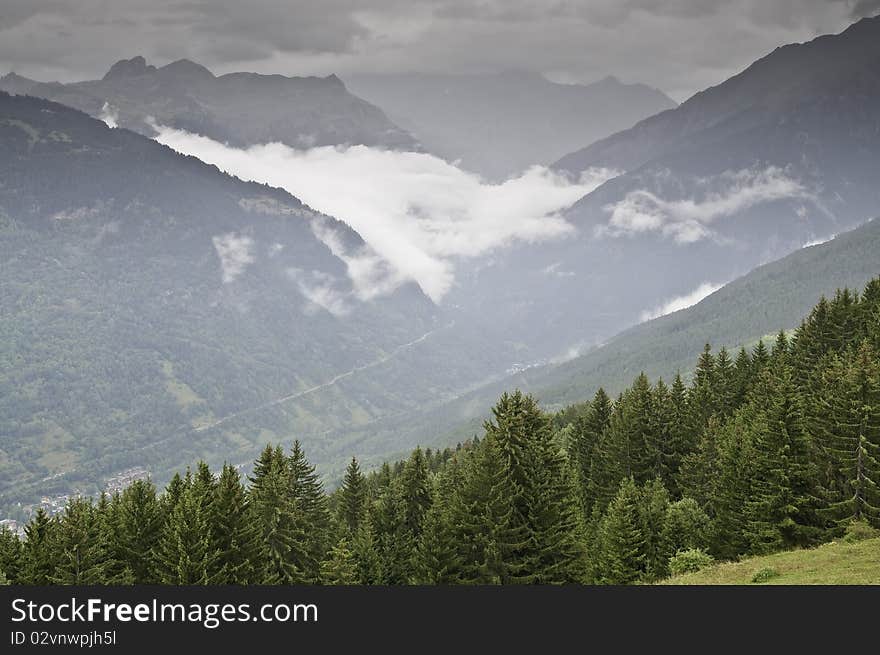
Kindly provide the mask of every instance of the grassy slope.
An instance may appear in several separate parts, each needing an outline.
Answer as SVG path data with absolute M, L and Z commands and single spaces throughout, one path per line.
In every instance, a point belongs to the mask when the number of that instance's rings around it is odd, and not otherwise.
M 771 555 L 751 558 L 738 562 L 718 564 L 695 573 L 678 576 L 666 580 L 661 584 L 690 585 L 752 585 L 752 577 L 760 570 L 769 568 L 777 571 L 779 575 L 768 580 L 765 584 L 788 585 L 803 585 L 812 584 L 843 585 L 880 584 L 880 539 L 870 539 L 854 543 L 832 542 L 813 549 L 782 552 Z

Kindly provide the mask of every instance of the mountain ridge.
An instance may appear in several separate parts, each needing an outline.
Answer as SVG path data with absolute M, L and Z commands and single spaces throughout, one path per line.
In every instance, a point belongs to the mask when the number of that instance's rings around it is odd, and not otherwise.
M 65 84 L 36 82 L 8 75 L 0 79 L 0 90 L 18 94 L 25 93 L 70 106 L 102 119 L 112 115 L 114 123 L 147 136 L 155 136 L 151 121 L 186 130 L 241 147 L 277 141 L 299 148 L 328 145 L 361 145 L 406 150 L 418 149 L 412 137 L 392 123 L 381 109 L 351 94 L 337 76 L 317 77 L 290 77 L 252 73 L 232 73 L 216 76 L 206 67 L 187 59 L 178 60 L 161 67 L 148 64 L 142 55 L 114 63 L 102 79 Z

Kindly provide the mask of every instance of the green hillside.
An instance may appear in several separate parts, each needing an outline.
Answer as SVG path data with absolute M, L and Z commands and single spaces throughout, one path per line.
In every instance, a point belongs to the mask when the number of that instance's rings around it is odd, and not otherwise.
M 749 558 L 742 561 L 719 564 L 697 572 L 678 576 L 666 580 L 661 584 L 686 585 L 745 585 L 754 584 L 799 585 L 815 584 L 826 585 L 849 585 L 880 584 L 880 538 L 853 543 L 836 541 L 821 545 L 815 548 L 776 553 L 772 555 Z M 764 582 L 752 582 L 759 573 L 758 580 L 764 578 Z
M 651 377 L 670 377 L 677 371 L 688 372 L 693 363 L 693 344 L 710 342 L 717 347 L 724 345 L 731 349 L 748 344 L 783 327 L 795 328 L 820 296 L 832 296 L 838 288 L 859 288 L 880 271 L 880 221 L 873 220 L 826 243 L 802 249 L 784 258 L 762 266 L 725 286 L 693 307 L 644 323 L 622 333 L 601 347 L 558 367 L 540 370 L 528 382 L 545 404 L 563 404 L 580 401 L 593 394 L 600 384 L 617 391 L 643 370 Z
M 854 230 L 844 233 L 825 243 L 801 249 L 784 258 L 762 266 L 732 282 L 692 307 L 633 327 L 583 355 L 562 364 L 532 368 L 492 382 L 448 402 L 428 406 L 418 414 L 408 414 L 376 422 L 362 429 L 347 431 L 351 440 L 392 443 L 452 444 L 478 433 L 488 408 L 503 391 L 518 388 L 533 394 L 548 409 L 559 408 L 591 398 L 600 385 L 613 396 L 625 389 L 641 371 L 651 378 L 671 379 L 678 370 L 686 377 L 693 368 L 695 344 L 711 343 L 716 349 L 725 346 L 732 351 L 742 346 L 750 347 L 759 339 L 783 329 L 796 328 L 820 296 L 832 297 L 838 288 L 860 288 L 880 272 L 880 220 L 873 220 Z

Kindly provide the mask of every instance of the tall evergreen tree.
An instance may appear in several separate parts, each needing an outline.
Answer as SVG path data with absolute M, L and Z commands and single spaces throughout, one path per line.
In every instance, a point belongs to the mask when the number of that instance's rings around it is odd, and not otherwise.
M 25 537 L 18 579 L 21 584 L 34 585 L 46 585 L 52 583 L 52 576 L 56 566 L 54 542 L 54 534 L 57 523 L 48 516 L 41 506 L 25 527 Z
M 9 582 L 14 583 L 18 583 L 22 564 L 23 550 L 21 541 L 16 534 L 4 526 L 0 526 L 0 568 L 5 574 Z
M 298 564 L 307 559 L 302 519 L 290 490 L 287 461 L 280 446 L 275 448 L 267 446 L 258 459 L 251 476 L 250 501 L 253 515 L 259 531 L 259 542 L 261 546 L 260 560 L 265 569 L 261 572 L 261 582 L 265 584 L 294 584 L 308 581 L 307 576 Z
M 226 464 L 222 470 L 215 490 L 214 500 L 210 509 L 210 524 L 212 529 L 213 547 L 217 554 L 216 563 L 216 583 L 240 585 L 261 582 L 259 573 L 263 567 L 260 561 L 261 547 L 259 543 L 259 532 L 253 518 L 248 497 L 239 475 L 233 466 Z
M 633 479 L 629 477 L 622 481 L 617 494 L 610 504 L 601 524 L 599 536 L 598 582 L 604 584 L 627 584 L 636 582 L 644 576 L 646 564 L 646 543 L 643 531 L 643 524 L 640 506 L 640 492 Z
M 794 384 L 791 368 L 786 361 L 787 345 L 778 340 L 773 363 L 760 377 L 753 401 L 762 415 L 755 426 L 753 449 L 752 495 L 746 505 L 746 513 L 749 518 L 748 532 L 754 552 L 767 552 L 814 543 L 819 535 L 821 525 L 816 512 L 818 499 L 817 476 L 814 464 L 814 450 L 805 426 L 801 398 Z
M 826 514 L 839 522 L 866 520 L 876 526 L 880 526 L 880 422 L 880 366 L 875 350 L 865 340 L 857 350 L 833 359 L 824 376 L 827 392 L 813 399 L 816 409 L 813 418 L 813 424 L 822 447 L 833 465 L 834 477 L 826 483 L 830 502 Z
M 150 481 L 136 480 L 118 496 L 118 502 L 114 503 L 112 523 L 113 534 L 112 543 L 114 551 L 113 556 L 128 573 L 132 582 L 139 584 L 156 583 L 154 549 L 158 543 L 163 525 L 163 510 L 157 498 L 155 488 Z
M 600 387 L 594 396 L 586 412 L 579 416 L 574 423 L 569 447 L 570 457 L 575 467 L 576 473 L 580 481 L 580 486 L 582 493 L 581 501 L 584 509 L 585 515 L 589 515 L 596 500 L 596 482 L 592 480 L 593 461 L 599 457 L 599 443 L 609 424 L 612 411 L 612 404 L 604 389 Z
M 317 580 L 320 576 L 320 563 L 324 560 L 331 545 L 331 518 L 326 496 L 320 479 L 312 465 L 308 461 L 298 439 L 294 444 L 288 463 L 291 492 L 298 510 L 302 515 L 304 524 L 303 529 L 305 534 L 307 558 L 301 565 L 304 573 L 310 580 Z
M 50 578 L 53 583 L 60 584 L 89 585 L 107 584 L 108 580 L 108 569 L 110 565 L 110 557 L 108 535 L 102 528 L 100 519 L 95 508 L 90 501 L 83 499 L 73 499 L 67 505 L 57 529 L 55 539 L 59 557 Z
M 367 514 L 367 494 L 366 481 L 360 470 L 357 460 L 353 457 L 347 468 L 341 487 L 339 507 L 340 521 L 347 528 L 349 536 L 353 537 L 358 531 Z
M 159 582 L 164 584 L 183 585 L 201 585 L 212 584 L 217 581 L 213 574 L 217 569 L 218 552 L 213 541 L 210 519 L 210 505 L 205 502 L 203 480 L 191 485 L 186 489 L 166 520 L 161 536 L 155 548 L 156 571 Z

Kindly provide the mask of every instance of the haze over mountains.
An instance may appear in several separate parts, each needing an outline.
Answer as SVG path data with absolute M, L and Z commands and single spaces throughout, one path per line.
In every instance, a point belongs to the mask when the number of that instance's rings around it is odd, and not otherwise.
M 673 107 L 676 103 L 660 91 L 643 84 L 625 84 L 611 76 L 587 85 L 553 83 L 538 73 L 512 71 L 498 74 L 447 75 L 437 74 L 365 74 L 345 76 L 345 83 L 352 92 L 383 108 L 395 122 L 409 131 L 431 152 L 453 161 L 460 160 L 462 167 L 492 179 L 504 179 L 537 164 L 549 164 L 570 151 L 573 143 L 587 144 L 632 125 L 643 118 Z
M 864 223 L 880 208 L 880 19 L 865 19 L 842 34 L 779 49 L 733 78 L 676 106 L 656 90 L 609 81 L 573 88 L 522 75 L 354 78 L 352 95 L 337 78 L 293 78 L 240 74 L 217 76 L 189 61 L 154 69 L 141 58 L 119 61 L 102 80 L 63 85 L 37 83 L 11 74 L 0 80 L 0 106 L 0 333 L 0 467 L 3 497 L 98 484 L 105 475 L 137 462 L 158 476 L 196 459 L 249 461 L 266 441 L 304 440 L 312 459 L 333 476 L 353 451 L 369 462 L 449 434 L 455 422 L 479 416 L 496 390 L 524 383 L 541 364 L 542 388 L 569 386 L 553 398 L 570 401 L 594 380 L 578 357 L 663 306 L 682 306 L 765 263 Z M 708 341 L 719 326 L 700 313 L 719 307 L 709 299 L 695 311 L 646 324 L 615 343 L 652 348 L 678 330 L 705 324 Z M 846 262 L 856 255 L 869 270 L 880 262 L 872 230 L 809 251 L 831 252 L 856 286 L 872 274 Z M 757 338 L 762 325 L 802 313 L 822 290 L 811 284 L 798 304 L 747 326 L 729 338 Z M 774 295 L 791 289 L 804 254 L 778 263 L 787 286 L 759 277 Z M 572 154 L 499 184 L 512 171 L 558 158 L 563 144 Z M 626 353 L 599 348 L 585 357 L 606 363 Z M 434 155 L 461 161 L 497 182 L 487 181 Z M 371 96 L 369 84 L 386 89 L 389 106 Z M 746 307 L 753 296 L 744 293 L 729 306 Z M 711 298 L 738 293 L 738 282 Z M 657 109 L 660 113 L 609 136 Z M 628 366 L 653 365 L 637 357 Z M 622 381 L 637 373 L 624 366 Z
M 576 176 L 599 167 L 623 170 L 562 214 L 577 232 L 568 239 L 508 250 L 490 266 L 474 273 L 455 301 L 504 318 L 509 337 L 531 345 L 542 340 L 559 344 L 598 343 L 667 299 L 690 295 L 701 286 L 722 284 L 806 244 L 849 229 L 875 215 L 880 199 L 876 161 L 880 158 L 880 17 L 861 21 L 839 35 L 822 37 L 812 42 L 778 49 L 733 79 L 587 149 L 582 155 L 563 158 L 555 168 Z
M 142 56 L 114 63 L 102 79 L 68 84 L 36 82 L 13 74 L 0 78 L 0 90 L 15 94 L 27 94 L 59 102 L 148 136 L 154 136 L 153 122 L 186 130 L 238 146 L 277 141 L 299 148 L 343 144 L 361 144 L 380 147 L 411 149 L 416 145 L 411 136 L 392 123 L 380 109 L 350 94 L 336 76 L 299 78 L 249 73 L 234 73 L 216 77 L 207 68 L 188 60 L 179 60 L 159 68 L 148 64 Z

